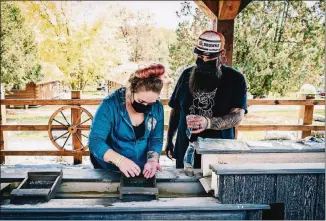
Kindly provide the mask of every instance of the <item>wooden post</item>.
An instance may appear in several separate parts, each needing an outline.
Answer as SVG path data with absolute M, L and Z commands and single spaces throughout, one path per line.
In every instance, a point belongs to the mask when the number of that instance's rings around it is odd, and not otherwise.
M 299 124 L 306 125 L 311 125 L 313 121 L 314 105 L 303 105 L 305 106 L 300 106 L 299 115 Z M 309 95 L 301 94 L 299 98 L 302 99 L 308 100 L 315 99 L 315 95 Z M 308 136 L 311 136 L 311 130 L 309 131 L 301 131 L 301 136 L 298 136 L 298 138 L 304 138 Z
M 219 32 L 223 34 L 225 38 L 225 46 L 227 62 L 225 63 L 229 66 L 232 66 L 232 60 L 233 48 L 234 30 L 234 20 L 218 20 L 217 27 L 217 32 Z
M 0 150 L 5 150 L 7 146 L 7 133 L 2 130 L 2 126 L 0 126 Z M 0 125 L 6 124 L 6 107 L 5 105 L 1 105 L 0 108 Z M 3 85 L 0 85 L 0 97 L 1 99 L 5 99 L 5 90 Z M 1 164 L 5 164 L 5 156 L 2 156 L 1 154 L 0 163 Z
M 78 129 L 76 133 L 72 135 L 72 140 L 73 148 L 76 149 L 80 149 L 82 146 L 83 145 L 79 142 L 81 141 L 82 141 L 81 131 L 79 130 Z M 71 121 L 73 125 L 76 125 L 81 123 L 81 111 L 78 109 L 72 109 L 71 112 Z M 81 91 L 71 91 L 71 99 L 80 99 L 81 97 Z M 82 164 L 82 155 L 75 155 L 74 158 L 74 165 L 78 164 Z M 79 139 L 76 137 L 77 135 L 79 138 Z M 79 140 L 80 138 L 80 141 Z

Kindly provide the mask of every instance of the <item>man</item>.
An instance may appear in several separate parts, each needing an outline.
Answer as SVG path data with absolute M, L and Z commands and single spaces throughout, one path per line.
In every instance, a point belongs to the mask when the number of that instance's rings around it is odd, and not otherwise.
M 194 51 L 197 55 L 196 65 L 185 69 L 182 73 L 178 81 L 174 91 L 169 101 L 169 106 L 173 109 L 171 110 L 166 148 L 167 157 L 172 158 L 176 158 L 176 168 L 184 168 L 184 156 L 190 142 L 196 141 L 198 137 L 207 138 L 234 139 L 235 135 L 235 128 L 241 121 L 246 111 L 247 102 L 246 87 L 246 82 L 244 76 L 239 72 L 234 69 L 223 64 L 222 59 L 226 59 L 224 46 L 225 42 L 224 36 L 220 33 L 212 31 L 206 31 L 200 35 Z M 201 158 L 195 153 L 194 160 L 194 168 L 201 168 Z M 172 140 L 177 130 L 176 142 L 174 146 Z M 191 136 L 186 134 L 191 130 Z M 188 121 L 185 119 L 188 114 Z

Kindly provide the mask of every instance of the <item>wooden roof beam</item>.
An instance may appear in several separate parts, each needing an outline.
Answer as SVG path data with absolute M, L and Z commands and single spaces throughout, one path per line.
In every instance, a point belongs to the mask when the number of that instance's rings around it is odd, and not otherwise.
M 218 20 L 232 20 L 236 18 L 237 14 L 238 14 L 253 0 L 195 0 L 195 2 L 198 6 L 210 19 L 214 20 L 218 17 Z
M 219 4 L 218 16 L 218 20 L 234 20 L 238 14 L 241 2 L 241 0 L 221 0 L 217 3 Z
M 208 0 L 195 0 L 195 2 L 198 6 L 205 14 L 207 16 L 212 20 L 216 20 L 217 19 L 218 9 L 218 2 L 215 0 L 216 1 Z

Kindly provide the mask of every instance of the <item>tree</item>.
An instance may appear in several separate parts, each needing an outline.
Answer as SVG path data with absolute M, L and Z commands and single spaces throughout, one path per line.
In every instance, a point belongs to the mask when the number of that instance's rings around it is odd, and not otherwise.
M 235 36 L 233 64 L 235 68 L 243 72 L 246 76 L 249 89 L 249 92 L 255 95 L 261 95 L 271 93 L 276 93 L 282 95 L 289 92 L 298 90 L 303 83 L 319 84 L 321 75 L 324 69 L 322 60 L 324 55 L 324 44 L 322 43 L 325 30 L 322 25 L 323 14 L 321 12 L 325 10 L 323 2 L 314 3 L 313 7 L 309 7 L 302 1 L 278 1 L 272 2 L 268 1 L 260 2 L 256 1 L 249 4 L 238 17 L 235 22 Z
M 37 55 L 37 45 L 35 41 L 35 37 L 31 27 L 27 25 L 23 17 L 22 17 L 20 9 L 10 2 L 1 2 L 1 45 L 0 49 L 1 59 L 1 83 L 5 84 L 6 89 L 9 90 L 14 87 L 16 89 L 20 89 L 28 82 L 32 81 L 36 82 L 42 79 L 41 72 L 41 67 L 40 67 Z
M 123 7 L 117 9 L 115 19 L 117 22 L 116 43 L 119 44 L 120 51 L 118 55 L 125 58 L 125 62 L 129 62 L 141 64 L 146 63 L 160 63 L 164 65 L 167 73 L 170 73 L 169 64 L 169 45 L 175 41 L 175 36 L 174 31 L 163 28 L 159 28 L 155 27 L 155 23 L 153 21 L 153 15 L 140 11 L 132 12 Z
M 86 8 L 88 3 L 76 2 L 69 2 L 63 1 L 61 2 L 23 2 L 17 3 L 21 7 L 30 23 L 34 25 L 38 34 L 40 55 L 40 59 L 43 61 L 56 64 L 65 75 L 65 80 L 73 90 L 83 90 L 85 86 L 96 81 L 103 76 L 109 60 L 111 56 L 106 56 L 111 49 L 109 45 L 101 37 L 101 30 L 103 26 L 103 18 L 98 18 L 95 22 L 91 23 L 78 24 L 76 13 L 74 13 L 74 8 L 79 7 L 82 3 L 85 8 L 81 11 L 87 12 Z
M 178 17 L 181 21 L 178 23 L 178 27 L 176 31 L 177 38 L 176 42 L 169 47 L 170 57 L 169 63 L 171 69 L 174 73 L 171 77 L 176 81 L 178 78 L 181 70 L 188 66 L 193 65 L 195 61 L 195 57 L 193 51 L 195 46 L 197 42 L 198 36 L 204 31 L 208 29 L 210 24 L 209 20 L 202 11 L 198 8 L 193 8 L 189 2 L 183 2 L 180 10 L 176 12 Z
M 321 78 L 324 68 L 324 63 L 323 59 L 325 47 L 323 41 L 324 41 L 325 29 L 323 26 L 324 20 L 325 5 L 323 1 L 316 2 L 310 7 L 303 1 L 253 1 L 239 14 L 235 21 L 234 43 L 233 56 L 233 67 L 241 71 L 245 76 L 247 80 L 248 90 L 251 94 L 258 96 L 273 93 L 284 95 L 288 92 L 296 91 L 305 83 L 313 84 L 317 86 L 321 83 Z M 170 64 L 171 68 L 175 73 L 174 78 L 176 81 L 181 70 L 185 67 L 193 64 L 195 60 L 193 53 L 193 49 L 200 33 L 206 29 L 210 29 L 208 20 L 200 9 L 196 8 L 195 11 L 189 2 L 182 3 L 182 9 L 178 11 L 179 19 L 185 20 L 180 22 L 176 31 L 177 38 L 177 42 L 170 46 Z

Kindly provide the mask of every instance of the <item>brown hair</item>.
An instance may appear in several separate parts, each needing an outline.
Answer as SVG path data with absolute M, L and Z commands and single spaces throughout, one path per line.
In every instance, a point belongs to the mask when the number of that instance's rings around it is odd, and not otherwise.
M 159 64 L 153 64 L 140 69 L 139 69 L 134 73 L 131 75 L 128 81 L 129 82 L 129 86 L 132 92 L 137 92 L 141 90 L 150 91 L 152 91 L 156 93 L 160 93 L 163 86 L 163 78 L 165 71 L 165 69 L 163 65 Z

